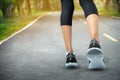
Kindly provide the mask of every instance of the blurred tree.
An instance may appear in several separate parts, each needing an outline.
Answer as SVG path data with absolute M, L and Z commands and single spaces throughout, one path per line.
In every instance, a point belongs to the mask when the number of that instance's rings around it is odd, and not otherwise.
M 60 0 L 52 0 L 52 9 L 55 10 L 60 10 L 61 9 L 60 4 L 61 6 Z
M 41 6 L 40 8 L 40 2 L 42 1 L 38 0 L 34 0 L 34 8 L 36 11 L 40 10 Z
M 104 6 L 104 7 L 107 11 L 109 7 L 110 0 L 103 0 Z
M 42 0 L 42 10 L 51 10 L 50 4 L 50 0 Z
M 116 0 L 118 7 L 118 9 L 117 9 L 120 14 L 120 0 Z
M 29 14 L 31 14 L 31 7 L 30 0 L 26 0 L 26 5 L 28 13 Z
M 61 7 L 60 0 L 0 0 L 0 9 L 2 13 L 3 16 L 6 17 L 10 17 L 14 15 L 15 15 L 15 9 L 17 9 L 18 13 L 18 14 L 22 15 L 27 13 L 30 14 L 31 14 L 33 9 L 36 11 L 43 10 L 60 10 Z M 119 11 L 117 12 L 120 12 L 120 0 L 93 0 L 96 2 L 97 6 L 101 6 L 98 8 L 102 8 L 103 7 L 107 10 L 110 8 L 112 8 Z M 79 0 L 75 0 L 78 1 L 79 3 Z
M 4 8 L 3 7 L 3 3 L 4 2 L 0 1 L 0 9 Z
M 16 3 L 17 10 L 19 15 L 23 15 L 24 13 L 23 5 L 24 1 L 25 0 L 18 0 Z
M 30 1 L 32 0 L 0 0 L 0 8 L 2 12 L 3 16 L 3 17 L 7 18 L 11 17 L 15 15 L 15 10 L 17 7 L 18 13 L 18 14 L 23 15 L 24 13 L 24 8 L 25 6 L 26 7 L 27 13 L 30 14 L 31 14 L 31 5 Z M 25 4 L 22 3 L 26 2 L 25 3 Z M 23 6 L 24 6 L 24 7 L 23 7 Z
M 111 0 L 112 6 L 113 9 L 117 9 L 117 5 L 115 4 L 117 4 L 116 1 L 117 0 Z
M 0 8 L 4 17 L 8 18 L 14 15 L 15 15 L 15 4 L 17 0 L 1 0 L 0 3 L 1 4 Z

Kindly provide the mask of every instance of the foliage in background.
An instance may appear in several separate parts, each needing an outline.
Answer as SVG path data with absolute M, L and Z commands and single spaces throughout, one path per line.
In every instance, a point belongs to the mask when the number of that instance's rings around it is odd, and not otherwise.
M 6 38 L 15 32 L 21 29 L 31 22 L 32 21 L 39 16 L 41 16 L 45 14 L 46 13 L 48 12 L 36 12 L 38 13 L 34 13 L 32 16 L 26 15 L 17 17 L 6 19 L 7 18 L 2 18 L 2 20 L 0 24 L 0 41 Z
M 61 9 L 61 7 L 60 0 L 0 0 L 0 41 L 4 39 L 15 32 L 22 28 L 38 16 L 40 15 L 44 15 L 46 12 L 44 11 L 60 11 Z M 94 0 L 97 5 L 98 9 L 99 9 L 99 13 L 102 15 L 116 16 L 120 16 L 120 0 Z M 75 10 L 79 10 L 80 11 L 81 9 L 79 3 L 76 3 L 75 1 Z
M 120 18 L 120 0 L 95 0 L 96 3 L 98 8 L 99 12 L 100 15 L 111 16 L 119 16 Z
M 39 11 L 47 11 L 45 10 L 50 11 L 57 11 L 61 9 L 61 7 L 60 0 L 0 0 L 0 9 L 2 12 L 3 17 L 8 18 L 16 15 L 15 11 L 16 13 L 17 11 L 17 15 L 23 15 L 28 14 L 26 15 L 31 15 L 32 11 L 35 10 L 36 12 Z M 94 0 L 100 9 L 110 10 L 109 9 L 109 7 L 111 11 L 111 7 L 112 8 L 118 11 L 119 14 L 120 12 L 120 0 Z M 75 7 L 76 5 L 75 9 L 77 10 L 82 9 L 78 6 L 80 5 L 75 3 Z

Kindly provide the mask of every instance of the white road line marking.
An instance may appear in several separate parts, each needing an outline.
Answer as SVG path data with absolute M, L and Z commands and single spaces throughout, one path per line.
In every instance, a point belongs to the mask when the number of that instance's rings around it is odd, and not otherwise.
M 118 40 L 109 35 L 105 33 L 103 33 L 103 35 L 114 42 L 117 42 Z
M 87 22 L 81 19 L 78 19 L 85 24 L 87 24 Z
M 84 24 L 87 24 L 86 21 L 83 21 Z
M 26 26 L 20 30 L 14 33 L 10 36 L 0 42 L 0 45 L 4 42 L 16 35 L 24 30 L 28 28 L 37 21 L 44 16 L 50 13 L 46 13 L 45 15 L 41 16 L 40 16 L 30 23 Z

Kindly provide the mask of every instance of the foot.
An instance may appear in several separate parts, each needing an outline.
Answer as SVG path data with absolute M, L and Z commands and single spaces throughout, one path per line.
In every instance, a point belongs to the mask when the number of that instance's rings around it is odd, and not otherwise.
M 88 69 L 104 69 L 105 67 L 104 61 L 103 52 L 99 43 L 97 40 L 94 39 L 92 40 L 91 41 L 89 48 L 87 52 L 87 59 L 89 60 L 89 64 Z
M 68 52 L 66 56 L 67 60 L 66 58 L 66 62 L 65 66 L 68 68 L 74 68 L 78 67 L 78 66 L 77 62 L 76 57 L 73 53 L 74 52 Z

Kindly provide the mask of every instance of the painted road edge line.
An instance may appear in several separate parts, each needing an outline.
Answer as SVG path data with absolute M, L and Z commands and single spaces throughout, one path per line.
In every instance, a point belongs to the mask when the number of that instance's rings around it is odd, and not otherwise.
M 85 21 L 82 22 L 85 24 L 87 24 L 87 22 Z
M 105 33 L 103 33 L 103 35 L 114 42 L 117 42 L 118 40 L 111 36 Z
M 120 17 L 112 16 L 113 17 L 111 18 L 120 19 Z
M 78 19 L 85 24 L 87 24 L 87 22 L 81 19 Z
M 36 22 L 41 18 L 48 14 L 49 14 L 49 12 L 45 14 L 36 18 L 36 19 L 29 23 L 28 25 L 14 33 L 5 39 L 0 42 L 0 45 L 4 42 L 8 40 L 14 36 L 28 28 Z

